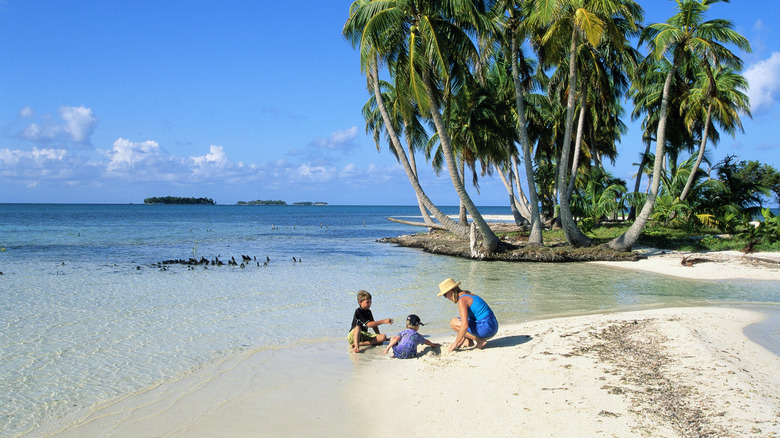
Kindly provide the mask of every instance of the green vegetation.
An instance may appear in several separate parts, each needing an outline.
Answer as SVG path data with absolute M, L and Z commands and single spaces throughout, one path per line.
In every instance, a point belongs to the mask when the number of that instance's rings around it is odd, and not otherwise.
M 239 201 L 238 200 L 237 205 L 286 205 L 288 204 L 284 201 L 280 200 L 255 200 L 251 201 Z
M 780 252 L 780 223 L 779 216 L 774 216 L 771 222 L 763 221 L 756 225 L 745 224 L 739 227 L 735 234 L 721 234 L 718 229 L 703 227 L 693 234 L 686 230 L 668 227 L 661 224 L 651 223 L 647 226 L 638 240 L 637 245 L 667 250 L 692 251 L 719 251 L 723 250 L 744 251 Z M 606 244 L 611 240 L 625 232 L 629 226 L 626 222 L 619 224 L 602 224 L 587 233 L 596 245 Z M 567 243 L 563 229 L 544 231 L 544 238 L 548 245 L 554 246 Z M 527 237 L 527 232 L 522 233 L 512 232 L 498 235 L 507 238 Z
M 163 197 L 152 197 L 144 199 L 144 204 L 182 204 L 189 205 L 193 204 L 202 205 L 215 205 L 216 203 L 210 198 L 179 197 L 169 196 Z
M 417 176 L 417 158 L 449 177 L 463 207 L 479 230 L 478 252 L 486 254 L 497 249 L 499 241 L 475 207 L 463 184 L 470 181 L 477 189 L 480 175 L 499 174 L 512 205 L 530 226 L 528 245 L 542 245 L 556 235 L 541 231 L 557 222 L 568 245 L 584 247 L 603 243 L 620 252 L 653 237 L 657 226 L 684 236 L 702 236 L 691 245 L 723 245 L 724 240 L 707 234 L 731 234 L 733 246 L 772 247 L 773 219 L 764 219 L 757 228 L 745 224 L 761 216 L 764 201 L 780 202 L 780 174 L 768 164 L 727 157 L 713 165 L 708 154 L 723 136 L 743 130 L 741 117 L 751 117 L 742 61 L 736 53 L 750 53 L 750 42 L 734 30 L 730 20 L 707 17 L 713 0 L 673 0 L 665 22 L 644 23 L 644 12 L 636 0 L 555 0 L 482 2 L 478 1 L 354 0 L 342 33 L 360 54 L 360 67 L 368 82 L 369 97 L 363 108 L 367 132 L 372 133 L 378 150 L 384 141 L 403 167 L 419 201 L 424 219 L 433 216 L 459 239 L 469 239 L 468 225 L 450 219 L 429 199 Z M 603 163 L 622 154 L 632 156 L 640 152 L 633 184 L 606 173 Z M 642 122 L 641 138 L 624 139 L 627 116 Z M 606 222 L 626 224 L 612 228 L 620 233 L 598 237 Z M 644 152 L 630 149 L 641 142 Z
M 256 200 L 252 201 L 238 201 L 236 205 L 287 205 L 286 201 L 278 200 Z M 303 205 L 306 206 L 317 205 L 315 206 L 324 205 L 328 204 L 325 202 L 295 202 L 290 205 L 299 206 Z

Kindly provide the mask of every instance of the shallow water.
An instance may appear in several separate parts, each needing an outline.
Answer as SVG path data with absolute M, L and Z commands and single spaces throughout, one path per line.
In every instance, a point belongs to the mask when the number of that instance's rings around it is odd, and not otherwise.
M 418 313 L 426 323 L 425 334 L 446 331 L 455 306 L 436 296 L 438 282 L 449 276 L 463 282 L 462 286 L 486 298 L 501 321 L 516 322 L 543 317 L 677 305 L 696 305 L 780 303 L 780 282 L 740 281 L 695 281 L 591 265 L 480 262 L 433 255 L 374 241 L 379 238 L 415 232 L 419 229 L 386 221 L 386 217 L 418 217 L 417 207 L 195 206 L 96 205 L 0 205 L 0 270 L 0 436 L 17 436 L 102 403 L 187 374 L 195 369 L 238 353 L 285 345 L 338 340 L 346 335 L 359 288 L 374 293 L 372 309 L 376 318 L 393 317 L 401 322 L 407 313 Z M 253 258 L 245 267 L 168 265 L 164 271 L 156 264 L 163 260 L 189 257 L 241 261 L 241 254 Z M 508 209 L 492 208 L 487 214 L 509 214 Z M 400 325 L 383 330 L 394 334 Z

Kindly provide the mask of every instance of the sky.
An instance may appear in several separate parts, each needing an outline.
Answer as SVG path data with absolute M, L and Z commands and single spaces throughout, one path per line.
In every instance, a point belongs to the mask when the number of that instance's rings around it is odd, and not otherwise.
M 313 201 L 339 205 L 416 205 L 416 198 L 403 170 L 383 142 L 379 151 L 368 133 L 360 110 L 369 97 L 359 63 L 359 55 L 340 34 L 352 2 L 311 0 L 291 2 L 249 1 L 202 1 L 0 0 L 0 203 L 139 203 L 152 196 L 210 197 L 220 205 L 253 200 Z M 780 25 L 771 19 L 780 9 L 778 0 L 734 0 L 713 5 L 706 18 L 727 18 L 752 43 L 752 53 L 738 53 L 744 61 L 753 118 L 743 117 L 745 134 L 725 135 L 708 155 L 713 163 L 732 153 L 742 160 L 759 160 L 780 170 L 780 138 L 776 127 L 780 109 Z M 642 146 L 639 125 L 625 118 L 631 130 L 622 139 L 616 164 L 605 163 L 614 176 L 633 181 Z M 421 183 L 435 204 L 457 205 L 458 200 L 446 171 L 437 176 L 420 157 Z M 477 205 L 507 205 L 508 194 L 497 176 L 484 176 L 479 189 L 467 188 Z M 646 23 L 664 21 L 674 13 L 674 1 L 642 0 Z

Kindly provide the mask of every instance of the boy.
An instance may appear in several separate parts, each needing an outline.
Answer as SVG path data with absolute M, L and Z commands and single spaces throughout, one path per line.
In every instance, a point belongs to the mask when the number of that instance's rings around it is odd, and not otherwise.
M 378 326 L 382 324 L 393 324 L 393 319 L 385 319 L 378 321 L 374 321 L 373 315 L 370 309 L 372 302 L 372 297 L 370 293 L 364 290 L 360 290 L 357 294 L 357 299 L 359 306 L 354 313 L 348 338 L 352 350 L 356 353 L 360 353 L 359 346 L 380 345 L 387 339 L 386 335 L 380 333 Z M 368 328 L 373 328 L 375 334 L 368 333 Z
M 394 357 L 402 359 L 415 357 L 417 352 L 417 345 L 424 344 L 436 348 L 440 347 L 440 344 L 426 340 L 423 336 L 418 333 L 419 326 L 424 325 L 416 314 L 411 314 L 407 317 L 406 324 L 407 330 L 400 332 L 398 336 L 394 336 L 387 347 L 384 351 L 385 355 L 392 347 Z

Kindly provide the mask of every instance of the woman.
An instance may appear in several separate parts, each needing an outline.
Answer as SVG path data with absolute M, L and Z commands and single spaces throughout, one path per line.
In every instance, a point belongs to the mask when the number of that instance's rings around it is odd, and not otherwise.
M 467 341 L 470 348 L 476 342 L 476 348 L 483 349 L 489 339 L 493 337 L 498 331 L 498 322 L 491 309 L 483 299 L 465 290 L 459 288 L 460 282 L 455 282 L 452 278 L 448 278 L 439 284 L 440 291 L 437 296 L 443 296 L 458 305 L 460 317 L 451 319 L 451 326 L 457 333 L 456 339 L 449 347 L 450 352 L 461 347 Z M 463 321 L 468 321 L 464 325 Z

